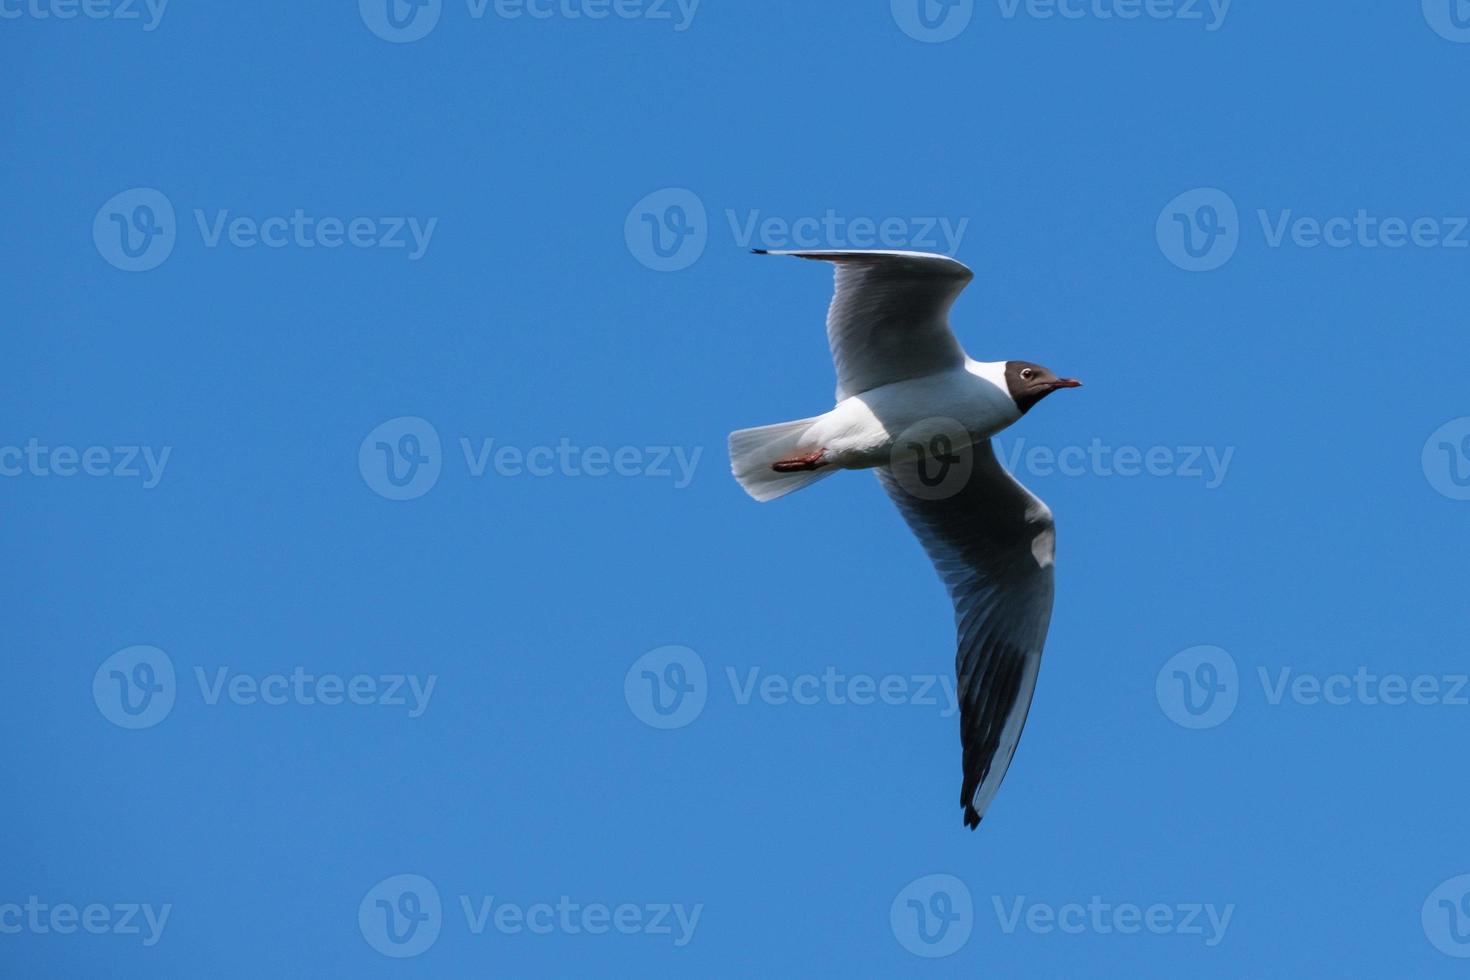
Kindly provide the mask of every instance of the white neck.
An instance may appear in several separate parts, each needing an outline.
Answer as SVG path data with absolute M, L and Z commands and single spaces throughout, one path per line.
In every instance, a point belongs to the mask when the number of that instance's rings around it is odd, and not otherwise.
M 1010 417 L 1006 424 L 1020 418 L 1021 412 L 1011 395 L 1006 378 L 1006 361 L 985 362 L 967 358 L 966 369 L 969 373 L 985 381 L 996 390 L 998 396 L 993 402 L 1002 413 L 1009 413 Z
M 987 362 L 967 359 L 966 369 L 972 373 L 986 380 L 1009 396 L 1009 389 L 1005 377 L 1006 361 Z

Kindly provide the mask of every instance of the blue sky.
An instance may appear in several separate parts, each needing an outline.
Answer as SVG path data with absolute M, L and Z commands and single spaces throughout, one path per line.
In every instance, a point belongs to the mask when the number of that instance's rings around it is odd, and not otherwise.
M 1223 4 L 1102 0 L 817 4 L 540 1 L 208 5 L 0 0 L 6 327 L 0 334 L 0 488 L 8 634 L 0 974 L 19 977 L 371 977 L 665 975 L 1173 976 L 1458 974 L 1470 950 L 1465 589 L 1470 483 L 1465 316 L 1470 4 Z M 725 433 L 829 408 L 825 269 L 747 252 L 791 245 L 949 250 L 977 272 L 953 319 L 973 356 L 1037 360 L 1087 383 L 1040 406 L 1000 440 L 1001 454 L 1058 517 L 1057 604 L 1034 705 L 1010 775 L 977 834 L 961 827 L 957 722 L 946 705 L 954 629 L 939 580 L 871 477 L 850 473 L 763 507 L 728 476 Z

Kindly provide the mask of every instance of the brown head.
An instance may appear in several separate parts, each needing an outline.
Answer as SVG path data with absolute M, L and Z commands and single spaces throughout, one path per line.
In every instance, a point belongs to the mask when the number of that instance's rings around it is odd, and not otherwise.
M 1061 378 L 1045 367 L 1029 362 L 1012 360 L 1006 362 L 1005 377 L 1009 393 L 1023 415 L 1039 401 L 1058 389 L 1082 387 L 1079 379 Z

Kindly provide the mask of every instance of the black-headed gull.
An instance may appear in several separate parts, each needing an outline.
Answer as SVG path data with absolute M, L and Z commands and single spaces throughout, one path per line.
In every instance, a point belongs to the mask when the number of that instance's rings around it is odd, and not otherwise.
M 930 556 L 955 603 L 958 638 L 956 662 L 963 754 L 962 807 L 966 826 L 977 828 L 1010 765 L 1032 698 L 1053 602 L 1054 522 L 1050 509 L 1005 471 L 996 458 L 989 438 L 1012 424 L 1049 393 L 1081 384 L 1028 361 L 975 361 L 965 354 L 948 325 L 948 311 L 973 274 L 965 265 L 944 255 L 897 251 L 756 251 L 835 263 L 836 285 L 826 324 L 838 381 L 835 407 L 824 415 L 731 433 L 729 443 L 733 474 L 752 498 L 767 502 L 842 469 L 876 468 L 881 482 Z

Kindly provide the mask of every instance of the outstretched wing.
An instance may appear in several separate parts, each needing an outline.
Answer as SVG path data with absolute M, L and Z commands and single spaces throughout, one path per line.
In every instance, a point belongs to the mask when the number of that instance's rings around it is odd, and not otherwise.
M 988 440 L 964 451 L 973 454 L 960 485 L 918 495 L 908 488 L 922 486 L 896 468 L 924 464 L 897 456 L 890 468 L 878 470 L 883 485 L 926 550 L 949 591 L 956 609 L 958 694 L 960 702 L 963 773 L 961 800 L 967 827 L 977 827 L 1011 763 L 1031 702 L 1053 603 L 1054 525 L 1050 509 L 1004 470 Z
M 959 261 L 940 254 L 899 251 L 757 251 L 763 254 L 787 255 L 835 263 L 835 291 L 828 313 L 827 330 L 838 381 L 837 400 L 894 382 L 920 377 L 964 364 L 965 355 L 950 328 L 947 315 L 956 298 L 974 275 Z

